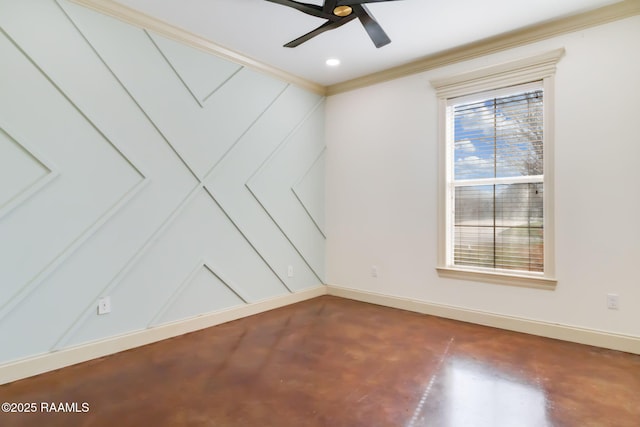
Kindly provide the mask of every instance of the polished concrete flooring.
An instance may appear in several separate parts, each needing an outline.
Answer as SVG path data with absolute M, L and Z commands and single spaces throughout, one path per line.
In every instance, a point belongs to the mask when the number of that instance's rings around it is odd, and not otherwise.
M 0 426 L 296 426 L 382 426 L 491 427 L 588 426 L 640 427 L 640 356 L 505 331 L 326 296 L 24 380 L 0 386 L 0 402 L 48 404 L 77 403 L 77 413 L 39 412 L 23 414 L 0 413 Z

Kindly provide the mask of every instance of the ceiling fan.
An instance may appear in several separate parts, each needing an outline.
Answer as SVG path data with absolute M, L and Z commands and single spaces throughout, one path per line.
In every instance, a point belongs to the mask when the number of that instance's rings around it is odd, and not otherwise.
M 275 3 L 291 7 L 309 15 L 321 18 L 326 19 L 326 23 L 304 35 L 284 45 L 284 47 L 293 48 L 326 31 L 337 28 L 351 21 L 357 17 L 367 32 L 377 49 L 390 43 L 391 41 L 380 25 L 375 19 L 365 5 L 365 3 L 373 3 L 391 1 L 397 0 L 324 0 L 322 6 L 294 1 L 295 0 L 265 0 Z

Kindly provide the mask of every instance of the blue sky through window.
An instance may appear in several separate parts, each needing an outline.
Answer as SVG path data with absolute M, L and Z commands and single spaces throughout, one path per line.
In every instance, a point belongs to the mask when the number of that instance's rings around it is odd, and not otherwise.
M 487 99 L 483 101 L 454 105 L 454 176 L 456 180 L 463 179 L 496 178 L 542 174 L 542 91 L 538 90 L 497 98 Z

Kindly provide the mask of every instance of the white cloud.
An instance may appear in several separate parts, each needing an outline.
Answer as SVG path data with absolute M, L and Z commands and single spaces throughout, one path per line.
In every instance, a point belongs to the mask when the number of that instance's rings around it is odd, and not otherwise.
M 493 156 L 489 158 L 483 158 L 473 155 L 456 159 L 455 172 L 456 179 L 481 178 L 487 178 L 492 176 L 494 167 Z
M 456 150 L 460 150 L 464 152 L 471 153 L 476 152 L 476 148 L 474 144 L 469 140 L 463 140 L 455 143 L 455 146 Z
M 477 156 L 466 156 L 468 157 L 460 158 L 456 161 L 460 164 L 465 164 L 474 163 L 480 160 L 482 160 Z

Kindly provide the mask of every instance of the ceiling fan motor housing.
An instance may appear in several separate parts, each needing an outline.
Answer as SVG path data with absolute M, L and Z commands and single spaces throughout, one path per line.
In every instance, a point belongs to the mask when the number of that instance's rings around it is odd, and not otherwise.
M 353 11 L 352 7 L 345 5 L 343 6 L 338 6 L 333 9 L 333 14 L 337 16 L 342 17 L 350 15 Z

